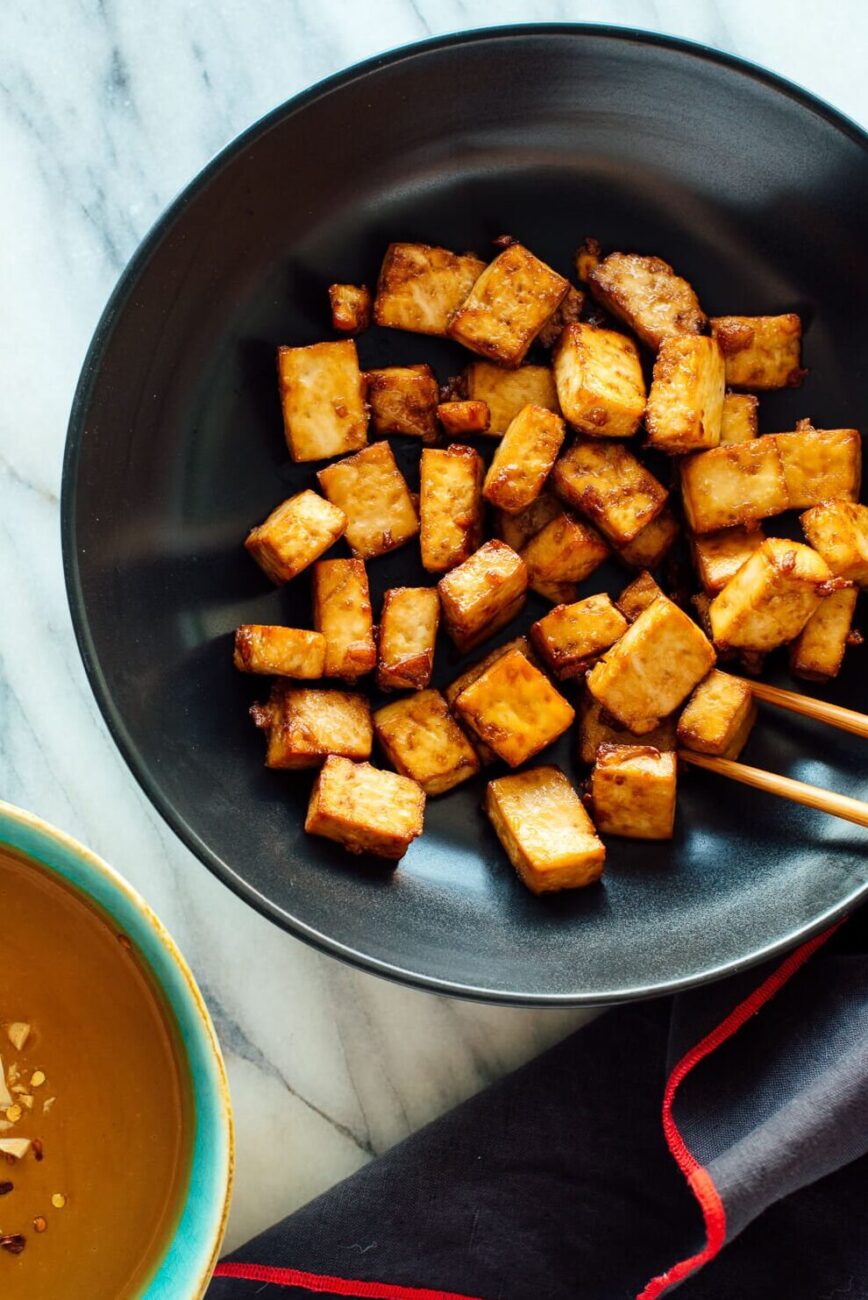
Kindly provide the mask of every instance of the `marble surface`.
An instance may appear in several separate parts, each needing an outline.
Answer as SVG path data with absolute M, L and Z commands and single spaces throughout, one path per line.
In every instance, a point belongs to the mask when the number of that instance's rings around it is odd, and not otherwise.
M 491 7 L 480 0 L 319 0 L 315 6 L 276 0 L 241 6 L 232 0 L 64 0 L 37 7 L 22 0 L 5 0 L 0 11 L 0 213 L 0 289 L 4 322 L 0 382 L 0 796 L 31 809 L 84 840 L 130 878 L 146 895 L 177 937 L 203 986 L 226 1052 L 238 1119 L 238 1180 L 228 1242 L 232 1246 L 350 1172 L 431 1118 L 583 1022 L 583 1014 L 486 1008 L 395 987 L 326 959 L 274 928 L 235 899 L 182 846 L 140 793 L 103 726 L 77 656 L 63 587 L 58 520 L 61 456 L 70 401 L 87 343 L 114 281 L 155 217 L 210 156 L 259 115 L 318 79 L 383 49 L 444 32 L 488 24 Z M 791 77 L 868 125 L 868 83 L 863 70 L 868 11 L 861 0 L 818 6 L 797 0 L 677 0 L 567 3 L 501 0 L 498 22 L 592 20 L 674 33 L 736 53 Z

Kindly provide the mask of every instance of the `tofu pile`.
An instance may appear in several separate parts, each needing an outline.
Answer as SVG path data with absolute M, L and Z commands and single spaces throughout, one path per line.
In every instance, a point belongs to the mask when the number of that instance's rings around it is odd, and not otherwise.
M 759 435 L 758 393 L 801 384 L 801 323 L 797 315 L 706 317 L 692 286 L 658 257 L 602 250 L 589 239 L 575 255 L 576 285 L 515 240 L 503 238 L 492 261 L 423 244 L 393 243 L 386 252 L 374 295 L 365 286 L 335 284 L 328 290 L 335 340 L 278 348 L 278 377 L 287 446 L 294 462 L 322 462 L 305 488 L 282 503 L 246 537 L 246 549 L 275 584 L 286 584 L 312 566 L 312 629 L 245 624 L 235 632 L 235 666 L 273 679 L 270 697 L 250 710 L 266 741 L 270 769 L 317 769 L 304 828 L 350 850 L 398 862 L 423 830 L 425 804 L 496 765 L 511 770 L 486 782 L 483 809 L 520 879 L 535 893 L 585 886 L 603 874 L 606 836 L 664 840 L 674 835 L 678 747 L 735 759 L 747 740 L 757 714 L 749 680 L 717 666 L 726 661 L 755 674 L 768 653 L 787 645 L 793 674 L 822 683 L 838 674 L 847 645 L 860 640 L 851 627 L 859 588 L 868 585 L 868 507 L 860 504 L 861 438 L 855 429 L 818 429 L 806 418 L 794 430 Z M 354 337 L 372 325 L 451 339 L 471 353 L 463 373 L 441 386 L 427 363 L 362 370 Z M 430 585 L 386 590 L 375 626 L 366 567 L 397 547 L 417 545 Z M 572 728 L 577 762 L 590 769 L 581 792 L 559 767 L 531 760 Z M 690 556 L 697 590 L 690 601 L 665 594 L 661 572 L 677 544 Z M 431 686 L 441 629 L 461 655 L 481 654 L 441 691 Z M 615 599 L 604 590 L 580 597 L 579 588 L 610 558 L 637 575 Z M 496 649 L 485 644 L 521 614 L 530 590 L 547 603 L 548 611 Z M 419 492 L 411 491 L 388 440 L 395 435 L 419 444 Z M 798 511 L 805 541 L 765 534 L 764 522 Z M 395 698 L 374 709 L 366 683 Z M 341 538 L 348 555 L 324 557 Z

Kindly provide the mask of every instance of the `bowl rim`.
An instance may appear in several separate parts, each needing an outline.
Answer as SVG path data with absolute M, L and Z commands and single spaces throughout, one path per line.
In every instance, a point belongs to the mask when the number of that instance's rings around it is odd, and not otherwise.
M 482 27 L 431 37 L 376 54 L 327 76 L 266 112 L 227 143 L 181 189 L 153 223 L 121 273 L 96 326 L 76 386 L 69 417 L 62 469 L 60 521 L 65 585 L 77 644 L 93 694 L 109 731 L 137 782 L 172 830 L 223 884 L 267 919 L 317 949 L 365 971 L 423 991 L 492 1004 L 552 1008 L 597 1007 L 664 996 L 710 983 L 777 957 L 832 925 L 868 895 L 868 882 L 855 888 L 812 920 L 743 955 L 680 978 L 590 992 L 546 993 L 493 989 L 420 973 L 344 944 L 278 907 L 242 878 L 207 845 L 160 791 L 115 705 L 100 664 L 87 617 L 75 544 L 78 468 L 90 395 L 116 318 L 122 310 L 150 256 L 183 209 L 229 161 L 277 124 L 356 81 L 414 58 L 460 46 L 532 38 L 576 38 L 657 47 L 746 76 L 824 119 L 868 154 L 868 132 L 853 119 L 797 83 L 754 62 L 695 41 L 634 27 L 587 23 L 536 22 Z
M 32 813 L 0 799 L 0 848 L 7 847 L 29 859 L 108 914 L 128 931 L 131 916 L 152 939 L 153 952 L 146 952 L 139 935 L 132 933 L 139 956 L 163 994 L 168 1011 L 184 1041 L 184 1053 L 189 1059 L 191 1042 L 207 1069 L 204 1073 L 188 1061 L 196 1110 L 193 1138 L 193 1156 L 200 1143 L 206 1144 L 213 1159 L 211 1179 L 223 1192 L 208 1212 L 203 1231 L 204 1243 L 190 1255 L 186 1238 L 183 1259 L 176 1258 L 172 1249 L 182 1230 L 184 1214 L 192 1204 L 198 1211 L 202 1203 L 202 1188 L 194 1180 L 194 1164 L 176 1227 L 162 1254 L 156 1259 L 139 1295 L 140 1300 L 166 1300 L 177 1295 L 177 1268 L 183 1268 L 186 1300 L 201 1300 L 209 1284 L 225 1234 L 231 1202 L 235 1168 L 234 1118 L 226 1067 L 214 1025 L 194 975 L 174 939 L 142 895 L 114 868 L 75 838 Z M 51 846 L 84 871 L 73 880 L 60 863 L 47 859 L 45 846 Z M 168 963 L 175 976 L 171 989 L 154 960 L 154 955 Z M 204 1092 L 212 1103 L 204 1120 L 198 1097 Z M 8 836 L 10 826 L 24 833 L 25 845 Z M 103 897 L 97 897 L 88 882 L 95 880 L 104 886 Z M 111 901 L 125 905 L 127 916 L 117 915 Z

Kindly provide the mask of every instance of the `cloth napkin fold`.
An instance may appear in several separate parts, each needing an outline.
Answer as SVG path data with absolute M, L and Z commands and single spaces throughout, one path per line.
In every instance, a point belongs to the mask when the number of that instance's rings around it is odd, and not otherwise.
M 669 999 L 617 1008 L 433 1123 L 223 1260 L 207 1294 L 210 1300 L 314 1294 L 399 1300 L 651 1300 L 677 1290 L 688 1300 L 868 1300 L 868 924 L 861 913 L 837 930 L 812 939 L 787 957 L 719 983 Z

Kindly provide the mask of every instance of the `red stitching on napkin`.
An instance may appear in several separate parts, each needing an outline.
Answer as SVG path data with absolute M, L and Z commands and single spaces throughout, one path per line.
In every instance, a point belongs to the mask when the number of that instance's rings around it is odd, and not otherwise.
M 214 1275 L 269 1283 L 280 1286 L 291 1287 L 322 1293 L 329 1292 L 362 1300 L 479 1300 L 479 1298 L 458 1293 L 434 1289 L 409 1287 L 384 1283 L 340 1278 L 306 1272 L 290 1268 L 277 1268 L 254 1264 L 228 1262 L 218 1264 Z
M 724 1204 L 710 1175 L 688 1148 L 675 1122 L 672 1111 L 676 1093 L 682 1081 L 697 1064 L 733 1035 L 747 1020 L 761 1009 L 839 927 L 840 922 L 795 949 L 770 976 L 730 1012 L 728 1016 L 682 1057 L 668 1078 L 663 1098 L 663 1130 L 671 1153 L 685 1177 L 703 1213 L 707 1242 L 701 1251 L 677 1263 L 664 1273 L 650 1280 L 636 1300 L 657 1300 L 663 1293 L 711 1260 L 719 1253 L 726 1240 L 726 1216 Z

